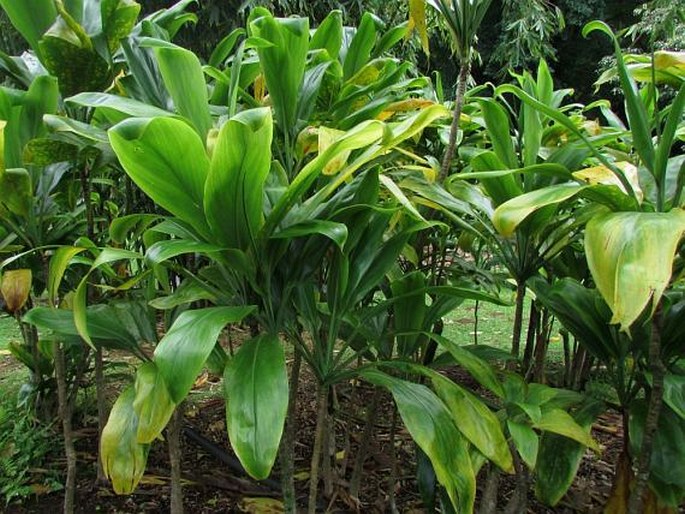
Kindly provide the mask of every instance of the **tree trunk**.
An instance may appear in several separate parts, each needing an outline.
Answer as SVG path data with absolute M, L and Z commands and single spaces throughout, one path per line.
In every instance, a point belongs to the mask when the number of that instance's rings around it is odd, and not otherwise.
M 466 86 L 470 72 L 470 62 L 465 62 L 460 64 L 460 70 L 456 89 L 455 104 L 451 126 L 449 135 L 448 144 L 443 157 L 439 180 L 441 182 L 448 176 L 455 150 L 460 118 L 463 109 L 464 99 L 466 91 Z
M 76 473 L 76 454 L 73 441 L 72 421 L 71 416 L 72 410 L 67 389 L 65 355 L 63 346 L 61 342 L 56 342 L 54 359 L 55 369 L 55 377 L 57 384 L 59 415 L 62 421 L 63 435 L 67 465 L 67 474 L 65 484 L 64 504 L 63 507 L 64 514 L 73 514 L 74 510 L 75 485 Z
M 183 514 L 184 510 L 183 503 L 183 495 L 181 479 L 182 465 L 182 459 L 181 436 L 183 420 L 183 405 L 182 403 L 175 408 L 168 426 L 168 448 L 171 471 L 171 497 L 170 514 Z
M 649 348 L 649 360 L 652 376 L 652 383 L 640 452 L 637 465 L 635 486 L 630 496 L 628 507 L 628 514 L 639 514 L 643 509 L 643 499 L 650 472 L 650 466 L 654 440 L 663 403 L 664 377 L 666 370 L 661 358 L 661 347 L 662 303 L 660 302 L 652 318 L 651 334 Z
M 488 466 L 487 477 L 479 510 L 479 514 L 496 514 L 500 475 L 499 471 L 496 465 L 491 462 Z
M 95 354 L 95 371 L 96 393 L 96 398 L 98 418 L 98 441 L 101 441 L 102 432 L 107 421 L 107 414 L 105 402 L 105 385 L 102 348 L 98 347 Z M 101 459 L 97 458 L 97 481 L 102 483 L 106 481 L 105 475 Z
M 525 282 L 518 281 L 517 284 L 516 293 L 514 321 L 512 333 L 512 348 L 511 353 L 515 360 L 510 363 L 508 367 L 511 369 L 515 369 L 517 361 L 519 357 L 523 315 L 523 309 L 526 289 Z
M 359 448 L 356 456 L 350 483 L 350 496 L 357 499 L 359 498 L 359 494 L 364 463 L 366 459 L 368 451 L 368 447 L 374 432 L 374 425 L 381 396 L 381 390 L 376 388 L 373 396 L 372 401 L 366 416 L 365 425 L 362 435 Z
M 321 457 L 325 440 L 325 426 L 328 407 L 328 388 L 322 384 L 319 384 L 319 389 L 317 397 L 317 415 L 316 430 L 310 472 L 310 486 L 309 493 L 308 514 L 316 514 L 317 502 L 317 495 Z
M 535 305 L 535 301 L 531 301 L 528 327 L 526 337 L 526 343 L 522 363 L 522 370 L 525 374 L 529 370 L 534 351 L 535 341 L 539 323 L 539 311 Z
M 396 514 L 399 512 L 396 505 L 395 488 L 397 481 L 397 463 L 395 443 L 397 424 L 397 409 L 394 403 L 392 403 L 392 416 L 390 438 L 389 445 L 390 443 L 390 475 L 388 480 L 389 484 L 388 490 L 389 504 L 389 509 L 392 514 Z
M 285 427 L 280 449 L 279 456 L 281 467 L 281 483 L 284 507 L 285 514 L 296 514 L 297 509 L 294 476 L 294 455 L 295 435 L 297 428 L 296 418 L 297 398 L 302 357 L 300 352 L 295 347 L 295 353 L 290 378 L 288 408 Z

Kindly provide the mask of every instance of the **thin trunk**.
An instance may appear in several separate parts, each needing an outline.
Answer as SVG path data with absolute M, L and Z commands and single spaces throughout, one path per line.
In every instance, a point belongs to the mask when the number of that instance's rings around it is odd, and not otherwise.
M 531 301 L 530 308 L 529 320 L 522 364 L 522 370 L 525 374 L 529 370 L 532 358 L 534 352 L 535 340 L 539 322 L 539 311 L 536 307 L 534 301 Z
M 294 454 L 295 436 L 297 428 L 296 410 L 297 406 L 297 396 L 299 388 L 299 378 L 302 358 L 301 354 L 296 347 L 290 378 L 288 408 L 284 433 L 280 448 L 281 482 L 285 514 L 296 514 L 297 509 L 294 476 Z
M 640 452 L 637 465 L 635 487 L 631 493 L 628 508 L 628 514 L 639 514 L 643 508 L 643 497 L 648 482 L 653 445 L 663 402 L 664 378 L 666 370 L 661 358 L 661 344 L 662 306 L 660 302 L 652 318 L 651 334 L 649 348 L 649 359 L 652 376 L 652 384 Z
M 392 417 L 390 437 L 390 470 L 388 495 L 389 499 L 389 509 L 392 514 L 396 514 L 399 512 L 396 505 L 395 488 L 397 481 L 397 463 L 395 443 L 396 436 L 397 416 L 397 409 L 394 403 L 392 405 Z
M 549 342 L 549 338 L 551 334 L 552 317 L 549 309 L 543 309 L 542 314 L 542 323 L 539 324 L 537 336 L 537 341 L 534 354 L 534 361 L 532 373 L 532 380 L 541 383 L 545 383 L 545 369 L 546 359 Z
M 98 417 L 98 441 L 101 441 L 102 432 L 107 420 L 107 416 L 105 394 L 105 383 L 102 348 L 98 346 L 95 356 L 95 370 L 96 392 L 96 398 Z M 102 483 L 106 481 L 101 459 L 97 458 L 97 481 Z
M 474 345 L 478 345 L 478 341 L 479 319 L 479 309 L 480 303 L 477 299 L 475 302 L 474 311 Z
M 171 497 L 170 514 L 183 514 L 184 510 L 183 503 L 183 494 L 181 478 L 182 470 L 182 459 L 181 436 L 183 421 L 183 404 L 181 403 L 177 407 L 172 415 L 168 428 L 168 448 L 171 471 Z
M 527 496 L 530 479 L 528 470 L 525 463 L 523 462 L 515 448 L 510 444 L 512 452 L 516 474 L 516 486 L 511 498 L 504 510 L 504 514 L 518 514 L 526 512 L 528 503 Z
M 350 482 L 350 495 L 354 498 L 359 498 L 359 494 L 364 464 L 367 456 L 369 444 L 373 435 L 374 429 L 374 425 L 376 418 L 381 395 L 381 390 L 376 387 L 372 400 L 371 405 L 367 413 L 365 424 L 361 439 L 359 448 L 356 456 L 353 470 Z
M 325 498 L 330 499 L 333 494 L 333 489 L 335 458 L 335 434 L 334 419 L 330 408 L 335 405 L 334 400 L 334 388 L 330 387 L 324 426 L 323 447 L 322 478 L 324 489 L 324 494 Z
M 54 358 L 55 372 L 55 377 L 57 384 L 59 415 L 62 421 L 64 444 L 67 463 L 67 473 L 65 485 L 64 503 L 63 508 L 64 514 L 73 514 L 74 510 L 75 487 L 76 471 L 76 452 L 74 447 L 71 414 L 72 413 L 71 404 L 67 390 L 65 357 L 63 345 L 60 341 L 55 344 L 55 354 Z
M 497 466 L 492 463 L 488 465 L 487 477 L 479 510 L 479 514 L 495 514 L 497 507 L 497 500 L 499 489 L 500 474 Z
M 470 72 L 470 62 L 465 62 L 461 64 L 457 85 L 455 100 L 455 107 L 453 113 L 453 117 L 450 129 L 448 144 L 443 157 L 439 180 L 441 182 L 448 176 L 455 150 L 460 118 L 463 109 L 464 99 L 466 91 L 466 86 Z
M 327 415 L 328 405 L 328 388 L 322 384 L 319 384 L 319 389 L 317 397 L 317 413 L 316 430 L 310 472 L 310 484 L 308 510 L 308 514 L 316 514 L 317 502 L 317 495 L 321 457 L 322 452 L 325 439 L 325 420 Z
M 523 310 L 526 289 L 525 282 L 518 281 L 516 291 L 516 300 L 513 329 L 512 332 L 512 348 L 511 352 L 514 359 L 509 365 L 509 369 L 515 369 L 520 351 L 520 345 L 522 328 Z

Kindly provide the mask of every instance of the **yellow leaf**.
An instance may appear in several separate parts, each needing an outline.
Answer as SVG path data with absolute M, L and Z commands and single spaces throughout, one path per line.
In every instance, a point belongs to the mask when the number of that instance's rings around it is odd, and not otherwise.
M 249 497 L 243 499 L 238 506 L 241 512 L 253 514 L 279 514 L 284 512 L 284 508 L 283 504 L 280 500 L 273 498 L 254 497 L 250 498 Z
M 344 134 L 344 132 L 336 129 L 327 128 L 323 126 L 319 128 L 318 135 L 318 144 L 319 154 L 323 153 L 338 139 Z M 332 175 L 336 173 L 344 167 L 351 152 L 347 150 L 341 152 L 332 159 L 323 167 L 323 175 Z
M 614 185 L 620 188 L 623 192 L 627 194 L 627 192 L 618 178 L 609 168 L 603 165 L 599 165 L 574 172 L 573 175 L 576 179 L 582 180 L 589 184 L 594 185 L 600 184 L 607 185 Z M 638 169 L 632 164 L 626 161 L 614 163 L 624 174 L 631 185 L 639 200 L 642 200 L 643 195 L 638 178 Z
M 264 100 L 266 88 L 265 79 L 263 74 L 259 74 L 255 80 L 254 85 L 254 96 L 257 101 L 261 102 Z
M 32 280 L 32 274 L 30 269 L 18 269 L 5 272 L 2 276 L 2 282 L 0 286 L 0 294 L 4 300 L 6 310 L 11 314 L 13 314 L 21 309 L 25 304 L 29 297 Z
M 425 0 L 409 0 L 409 18 L 407 28 L 407 38 L 411 35 L 414 30 L 416 30 L 419 36 L 423 50 L 428 55 L 430 54 L 425 9 Z

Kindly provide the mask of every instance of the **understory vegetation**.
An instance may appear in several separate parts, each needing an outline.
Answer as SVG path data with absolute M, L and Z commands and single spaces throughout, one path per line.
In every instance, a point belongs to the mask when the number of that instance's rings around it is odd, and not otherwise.
M 685 497 L 685 209 L 685 54 L 681 50 L 685 5 L 654 0 L 623 13 L 610 2 L 595 1 L 596 11 L 586 12 L 572 1 L 408 0 L 395 9 L 386 2 L 238 2 L 229 10 L 215 2 L 139 3 L 133 0 L 0 0 L 5 23 L 20 35 L 0 56 L 0 307 L 0 383 L 7 392 L 0 401 L 0 492 L 9 510 L 60 500 L 65 513 L 80 512 L 87 488 L 109 499 L 108 509 L 144 511 L 369 512 L 521 513 L 533 509 L 602 509 L 607 513 L 677 512 Z M 560 84 L 555 68 L 564 35 L 586 39 L 607 58 L 584 71 L 582 94 Z M 611 477 L 601 498 L 578 499 L 578 477 L 609 448 L 599 433 L 613 437 Z M 238 479 L 237 484 L 187 469 L 190 441 Z M 150 488 L 149 500 L 138 506 L 138 488 Z

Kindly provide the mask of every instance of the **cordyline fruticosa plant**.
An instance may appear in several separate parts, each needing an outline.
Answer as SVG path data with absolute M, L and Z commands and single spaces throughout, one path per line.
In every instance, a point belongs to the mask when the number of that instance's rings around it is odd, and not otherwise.
M 661 461 L 667 447 L 680 448 L 685 425 L 682 398 L 674 394 L 683 382 L 682 370 L 676 362 L 683 356 L 682 345 L 673 346 L 673 319 L 680 314 L 677 278 L 672 273 L 675 263 L 680 270 L 678 251 L 685 224 L 682 196 L 685 170 L 677 136 L 682 129 L 685 104 L 685 81 L 680 73 L 673 99 L 665 106 L 659 104 L 657 81 L 647 82 L 642 90 L 638 90 L 631 73 L 623 58 L 617 39 L 604 23 L 594 22 L 585 27 L 585 35 L 597 30 L 609 36 L 614 43 L 618 74 L 624 96 L 628 125 L 622 136 L 634 151 L 620 161 L 596 149 L 587 141 L 597 165 L 568 181 L 526 194 L 501 205 L 495 213 L 495 224 L 504 235 L 512 234 L 523 221 L 540 209 L 580 201 L 578 213 L 588 212 L 592 214 L 585 227 L 584 242 L 585 253 L 594 284 L 612 316 L 607 316 L 598 302 L 571 282 L 562 282 L 549 289 L 538 284 L 543 302 L 548 304 L 595 356 L 618 374 L 615 381 L 626 423 L 626 443 L 622 462 L 617 471 L 616 488 L 609 505 L 616 511 L 639 512 L 644 501 L 653 502 L 645 491 L 648 483 L 660 502 L 673 508 L 678 505 L 685 491 L 681 473 L 675 473 Z M 549 108 L 516 86 L 500 86 L 500 90 L 513 93 L 523 102 L 534 107 L 587 140 L 564 115 Z M 572 321 L 563 311 L 574 306 L 574 302 L 596 304 L 584 317 Z M 617 330 L 601 328 L 606 317 Z M 652 78 L 662 60 L 652 62 Z M 560 301 L 560 291 L 568 291 L 567 301 Z M 635 462 L 637 473 L 633 478 L 630 463 Z M 638 397 L 643 390 L 647 400 Z

